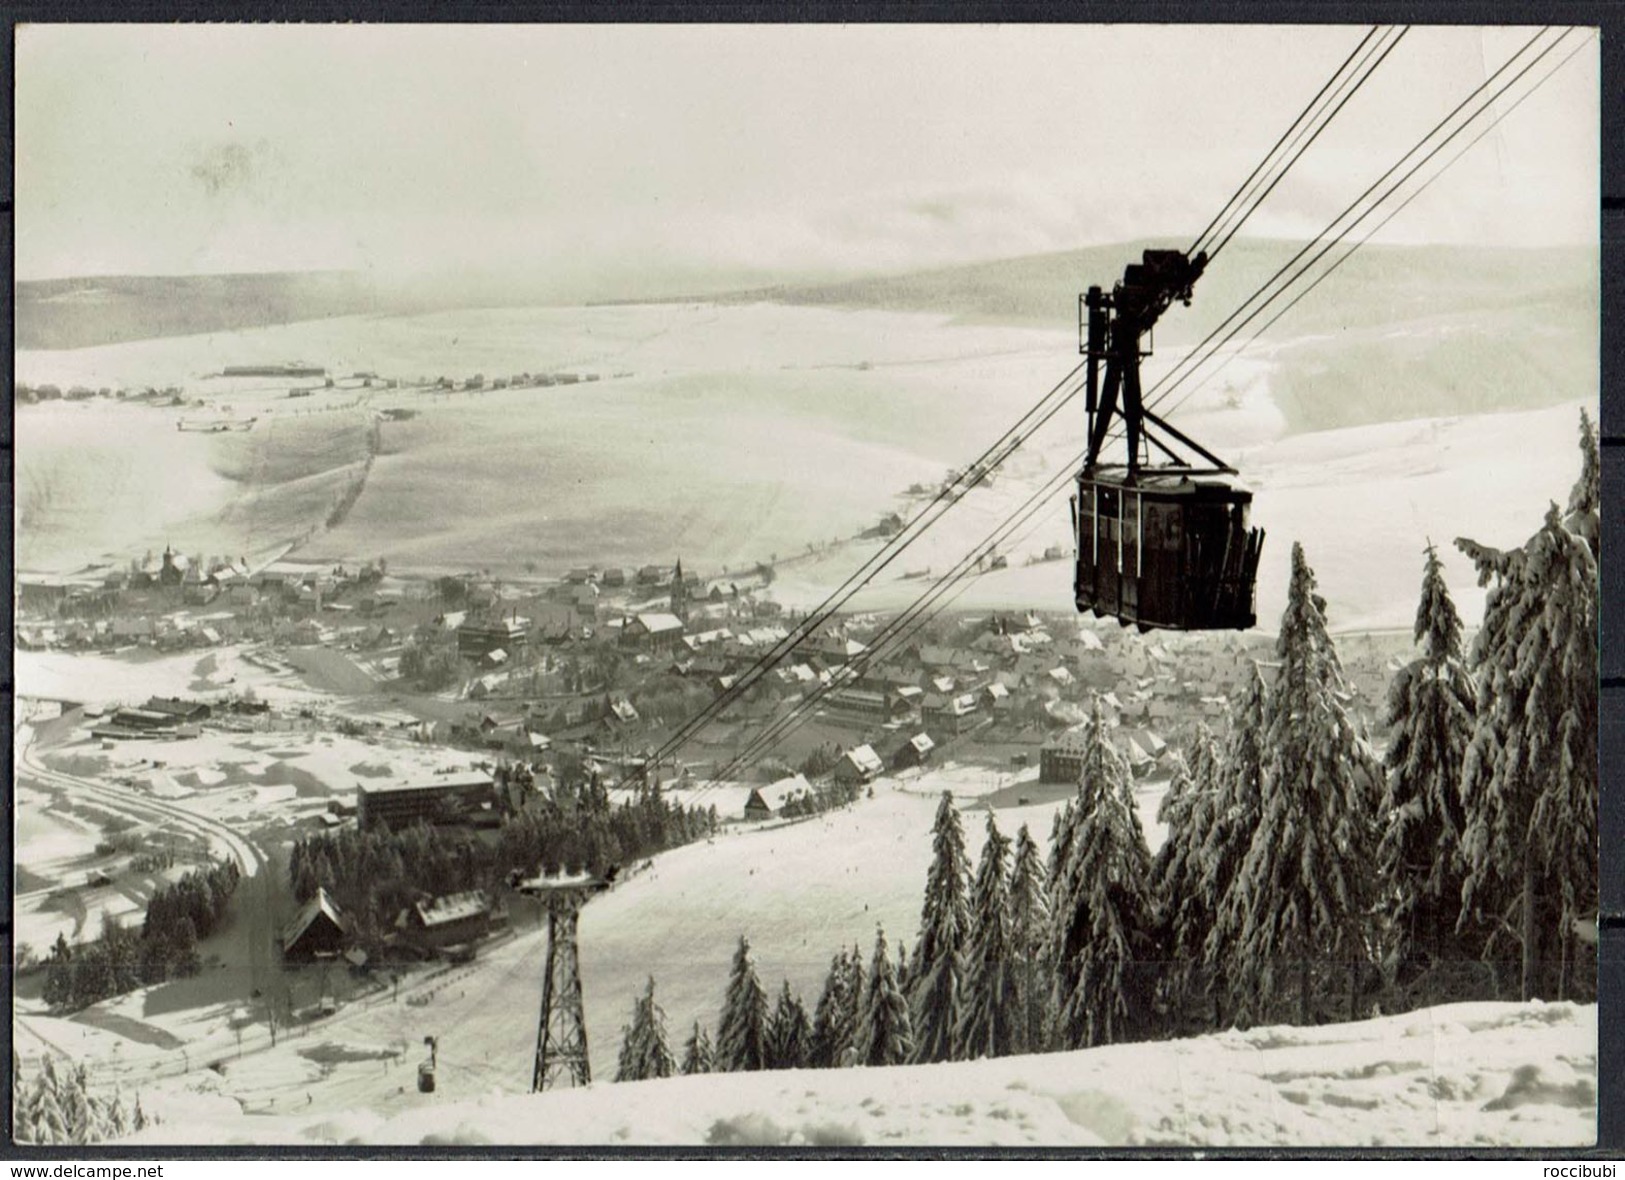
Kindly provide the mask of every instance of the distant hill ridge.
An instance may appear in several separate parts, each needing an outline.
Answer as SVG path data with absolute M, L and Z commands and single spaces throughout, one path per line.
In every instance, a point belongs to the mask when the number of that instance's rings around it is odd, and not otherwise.
M 1449 246 L 1365 246 L 1289 313 L 1293 332 L 1423 318 L 1432 314 L 1546 305 L 1571 311 L 1598 306 L 1598 251 L 1582 247 L 1546 250 Z M 1078 296 L 1092 283 L 1108 290 L 1145 248 L 1184 248 L 1189 242 L 1142 241 L 822 284 L 785 285 L 735 293 L 728 300 L 933 312 L 960 318 L 1075 330 Z M 1174 310 L 1160 328 L 1172 340 L 1186 335 L 1192 322 L 1214 326 L 1254 293 L 1302 248 L 1301 241 L 1238 238 L 1214 261 L 1197 285 L 1191 313 Z M 1310 279 L 1344 251 L 1339 246 L 1309 272 Z M 1246 330 L 1257 331 L 1282 304 L 1277 303 Z
M 600 294 L 547 276 L 462 275 L 383 283 L 364 273 L 335 271 L 181 276 L 118 276 L 19 281 L 14 292 L 17 349 L 68 349 L 143 339 L 240 329 L 353 314 L 406 314 L 467 308 L 581 303 Z M 754 286 L 742 275 L 652 275 L 616 279 L 618 302 L 759 302 L 937 313 L 956 318 L 1073 330 L 1078 294 L 1092 282 L 1108 288 L 1146 246 L 1184 247 L 1180 242 L 1149 240 L 837 281 L 789 280 Z M 1524 308 L 1583 314 L 1597 307 L 1598 253 L 1589 248 L 1530 250 L 1476 247 L 1367 246 L 1291 313 L 1295 333 L 1478 310 Z M 1160 329 L 1171 342 L 1215 324 L 1263 284 L 1302 244 L 1294 242 L 1237 238 L 1199 281 L 1191 313 L 1169 315 Z
M 359 274 L 344 272 L 287 272 L 275 273 L 164 276 L 111 276 L 17 282 L 15 293 L 15 346 L 20 349 L 70 349 L 145 339 L 241 329 L 332 316 L 395 310 L 382 305 L 376 290 Z

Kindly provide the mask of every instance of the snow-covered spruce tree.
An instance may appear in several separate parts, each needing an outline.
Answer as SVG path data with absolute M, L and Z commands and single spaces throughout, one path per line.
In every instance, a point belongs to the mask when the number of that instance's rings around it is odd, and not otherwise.
M 1514 936 L 1521 950 L 1521 997 L 1563 996 L 1577 983 L 1579 994 L 1589 995 L 1589 971 L 1573 971 L 1572 921 L 1598 905 L 1598 567 L 1601 502 L 1596 438 L 1588 416 L 1582 416 L 1583 469 L 1564 516 L 1552 504 L 1539 531 L 1523 547 L 1502 553 L 1463 539 L 1456 543 L 1478 566 L 1480 584 L 1489 585 L 1484 622 L 1472 648 L 1479 708 L 1463 767 L 1465 891 L 1463 924 L 1475 910 Z
M 1199 725 L 1177 765 L 1170 786 L 1159 809 L 1158 819 L 1167 825 L 1167 836 L 1154 861 L 1152 874 L 1157 926 L 1169 960 L 1164 977 L 1166 1006 L 1178 1032 L 1192 1033 L 1205 1028 L 1211 980 L 1204 961 L 1206 941 L 1213 927 L 1217 900 L 1209 890 L 1209 867 L 1205 861 L 1217 806 L 1220 756 L 1216 740 L 1205 725 Z M 1189 1016 L 1200 1016 L 1193 1026 Z
M 971 892 L 970 905 L 971 924 L 964 962 L 964 984 L 958 1040 L 960 1055 L 968 1059 L 1006 1056 L 1016 1051 L 1021 1013 L 1017 980 L 1018 962 L 1012 937 L 1008 887 L 1009 840 L 998 831 L 995 814 L 989 810 L 986 839 Z
M 962 958 L 969 926 L 967 895 L 968 864 L 960 817 L 949 792 L 943 793 L 933 828 L 933 861 L 929 870 L 922 910 L 921 930 L 908 976 L 915 1060 L 924 1063 L 947 1061 L 957 1056 L 956 1034 L 959 1020 L 962 979 Z
M 682 1075 L 692 1075 L 710 1073 L 714 1067 L 714 1055 L 709 1035 L 696 1020 L 690 1037 L 685 1045 L 681 1069 Z
M 1015 1053 L 1040 1052 L 1046 1045 L 1046 1030 L 1049 1023 L 1050 967 L 1048 958 L 1051 926 L 1048 879 L 1027 825 L 1023 824 L 1016 838 L 1009 888 L 1010 939 L 1015 971 L 1016 994 Z
M 717 1036 L 716 1066 L 719 1071 L 729 1072 L 765 1069 L 766 1056 L 767 1000 L 749 955 L 749 943 L 742 935 L 734 959 Z
M 776 1070 L 805 1068 L 808 1064 L 811 1036 L 810 1022 L 801 999 L 792 994 L 788 980 L 785 980 L 769 1023 L 767 1035 L 767 1068 Z
M 73 952 L 61 931 L 53 947 L 48 964 L 43 998 L 48 1005 L 54 1008 L 66 1006 L 71 1002 L 73 989 L 72 968 Z
M 133 1116 L 126 1113 L 120 1094 L 104 1098 L 91 1095 L 85 1066 L 59 1066 L 51 1055 L 42 1059 L 39 1071 L 29 1079 L 22 1076 L 16 1056 L 13 1061 L 14 1136 L 17 1141 L 39 1145 L 77 1145 L 110 1141 L 146 1126 L 137 1097 Z
M 650 976 L 644 995 L 634 1002 L 632 1022 L 625 1032 L 615 1081 L 619 1082 L 671 1077 L 676 1073 L 676 1063 L 668 1046 L 664 1012 L 654 1001 L 654 980 Z
M 1312 1021 L 1315 965 L 1341 964 L 1347 971 L 1350 1015 L 1354 1016 L 1362 975 L 1369 961 L 1368 908 L 1375 888 L 1375 809 L 1378 774 L 1375 762 L 1344 706 L 1349 694 L 1325 621 L 1325 608 L 1300 545 L 1294 544 L 1289 598 L 1277 643 L 1278 670 L 1267 713 L 1263 747 L 1263 798 L 1256 831 L 1238 876 L 1225 898 L 1228 928 L 1240 932 L 1230 969 L 1261 1011 L 1285 993 L 1286 978 L 1296 974 L 1299 1021 Z
M 1463 884 L 1459 846 L 1465 820 L 1460 793 L 1463 762 L 1474 723 L 1476 693 L 1462 653 L 1462 624 L 1449 594 L 1436 550 L 1430 543 L 1425 552 L 1424 576 L 1413 634 L 1422 654 L 1397 673 L 1388 692 L 1387 722 L 1392 732 L 1385 758 L 1385 791 L 1379 814 L 1383 832 L 1378 856 L 1402 979 L 1434 962 L 1460 958 L 1463 949 L 1456 939 Z
M 815 1068 L 830 1068 L 840 1065 L 853 1044 L 861 995 L 856 1003 L 850 992 L 852 977 L 848 968 L 847 953 L 844 949 L 833 958 L 814 1012 L 808 1047 L 808 1065 Z
M 1155 985 L 1155 950 L 1152 935 L 1151 858 L 1133 803 L 1131 779 L 1126 765 L 1105 736 L 1098 697 L 1094 706 L 1067 857 L 1055 902 L 1064 933 L 1059 949 L 1069 967 L 1061 977 L 1068 987 L 1059 993 L 1057 1022 L 1061 1047 L 1075 1048 L 1106 1044 L 1140 1033 L 1150 1027 Z
M 863 1008 L 863 1014 L 857 1042 L 857 1063 L 868 1066 L 903 1065 L 915 1055 L 909 1006 L 897 983 L 883 932 L 878 930 Z
M 847 1046 L 844 1055 L 835 1062 L 838 1067 L 858 1064 L 860 1060 L 860 1040 L 863 1027 L 867 990 L 866 975 L 864 969 L 861 949 L 855 942 L 845 962 L 846 987 L 845 992 L 850 1004 L 850 1017 L 851 1041 Z M 903 990 L 899 982 L 899 991 Z
M 1269 691 L 1259 667 L 1255 662 L 1243 696 L 1231 712 L 1230 725 L 1215 771 L 1216 791 L 1211 819 L 1200 858 L 1202 870 L 1202 892 L 1209 898 L 1215 920 L 1204 944 L 1204 964 L 1215 985 L 1212 990 L 1214 1028 L 1225 1026 L 1224 1002 L 1247 999 L 1233 984 L 1238 975 L 1238 951 L 1241 941 L 1243 910 L 1227 901 L 1248 854 L 1259 823 L 1263 794 L 1263 738 L 1267 722 Z

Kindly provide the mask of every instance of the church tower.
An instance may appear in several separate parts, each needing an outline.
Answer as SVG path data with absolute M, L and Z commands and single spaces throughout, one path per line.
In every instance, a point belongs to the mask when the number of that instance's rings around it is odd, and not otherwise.
M 684 622 L 687 622 L 688 600 L 688 593 L 680 558 L 678 557 L 673 573 L 673 582 L 670 597 L 671 613 Z

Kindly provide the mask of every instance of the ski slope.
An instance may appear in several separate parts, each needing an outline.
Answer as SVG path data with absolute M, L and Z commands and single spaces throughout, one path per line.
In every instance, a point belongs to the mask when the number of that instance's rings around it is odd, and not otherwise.
M 786 978 L 812 1009 L 834 952 L 856 944 L 869 956 L 877 925 L 884 925 L 891 947 L 914 942 L 931 851 L 930 831 L 942 790 L 956 794 L 970 856 L 980 855 L 986 819 L 979 798 L 1026 779 L 953 765 L 874 783 L 875 794 L 844 809 L 804 821 L 731 826 L 716 837 L 627 867 L 614 890 L 592 901 L 581 913 L 579 943 L 588 1038 L 594 1077 L 611 1078 L 631 1006 L 652 974 L 673 1042 L 679 1046 L 696 1020 L 715 1033 L 736 940 L 747 935 L 759 976 L 771 997 Z M 524 1092 L 530 1087 L 546 936 L 520 902 L 514 904 L 515 937 L 489 947 L 469 966 L 356 1003 L 302 1036 L 284 1037 L 272 1048 L 263 1025 L 245 1035 L 253 1050 L 238 1060 L 223 1025 L 214 1035 L 199 1026 L 178 1031 L 198 1041 L 193 1060 L 219 1060 L 220 1072 L 199 1071 L 158 1083 L 163 1094 L 187 1096 L 200 1084 L 254 1113 L 280 1114 L 309 1105 L 327 1109 L 368 1108 L 388 1115 L 413 1108 L 418 1099 L 411 1074 L 425 1036 L 438 1036 L 440 1093 L 450 1095 Z M 1001 831 L 1012 837 L 1024 822 L 1044 848 L 1058 800 L 997 810 Z M 330 1040 L 373 1054 L 311 1068 L 309 1053 Z M 1155 840 L 1154 817 L 1165 783 L 1146 784 L 1138 799 L 1142 823 Z M 716 791 L 691 800 L 737 816 L 744 800 Z
M 576 1144 L 637 1145 L 944 1147 L 1011 1146 L 1245 1146 L 1464 1147 L 1585 1145 L 1595 1142 L 1597 1013 L 1594 1005 L 1462 1003 L 1357 1023 L 1305 1029 L 1276 1026 L 1182 1040 L 945 1065 L 716 1075 L 553 1091 L 541 1095 L 413 1093 L 407 1109 L 388 1114 L 323 1106 L 285 1117 L 244 1116 L 218 1097 L 202 1093 L 143 1103 L 166 1121 L 136 1136 L 139 1143 L 334 1143 L 423 1146 Z

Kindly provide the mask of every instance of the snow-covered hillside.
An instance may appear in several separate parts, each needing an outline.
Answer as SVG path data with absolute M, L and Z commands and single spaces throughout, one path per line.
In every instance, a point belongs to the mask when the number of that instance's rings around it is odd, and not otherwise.
M 212 1074 L 195 1089 L 143 1100 L 164 1121 L 137 1136 L 142 1143 L 338 1143 L 419 1145 L 648 1144 L 737 1146 L 1224 1145 L 1407 1146 L 1580 1145 L 1595 1141 L 1597 1015 L 1595 1005 L 1461 1003 L 1358 1023 L 1303 1029 L 1280 1025 L 1185 1040 L 932 1066 L 710 1075 L 523 1095 L 414 1094 L 410 1107 L 391 1116 L 317 1106 L 298 1116 L 242 1115 L 234 1103 L 210 1093 Z

